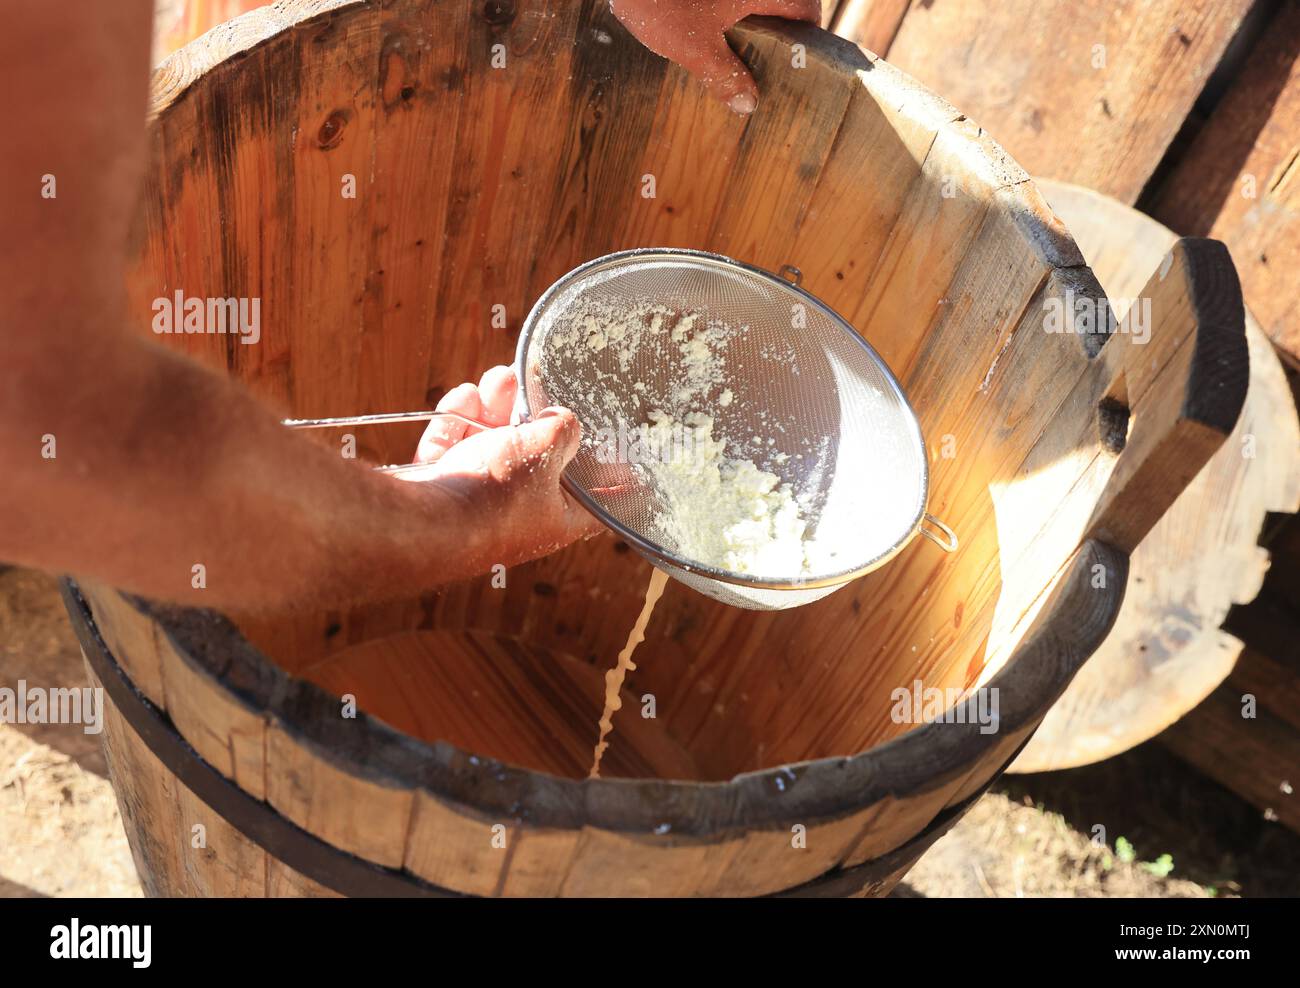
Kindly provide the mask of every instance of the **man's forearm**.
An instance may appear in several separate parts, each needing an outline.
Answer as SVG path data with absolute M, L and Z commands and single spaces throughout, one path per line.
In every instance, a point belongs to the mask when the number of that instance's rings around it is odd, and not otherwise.
M 246 388 L 155 344 L 142 326 L 128 325 L 126 242 L 146 159 L 144 121 L 151 0 L 67 0 L 58 4 L 24 0 L 7 13 L 0 39 L 0 82 L 13 94 L 0 170 L 0 418 L 0 560 L 96 577 L 147 596 L 234 609 L 324 606 L 402 594 L 541 555 L 595 529 L 591 518 L 564 499 L 558 478 L 577 446 L 579 427 L 571 415 L 539 417 L 522 427 L 481 432 L 435 470 L 438 479 L 415 483 L 387 478 L 287 430 Z M 57 180 L 57 196 L 40 195 L 46 175 Z
M 0 430 L 0 460 L 12 469 L 0 493 L 0 558 L 55 571 L 75 571 L 145 595 L 176 601 L 242 609 L 336 604 L 360 598 L 390 596 L 464 576 L 491 563 L 466 542 L 483 526 L 471 524 L 472 507 L 438 484 L 396 482 L 288 431 L 242 387 L 146 340 L 117 341 L 101 354 L 84 354 L 51 374 L 60 385 L 34 380 L 10 407 Z

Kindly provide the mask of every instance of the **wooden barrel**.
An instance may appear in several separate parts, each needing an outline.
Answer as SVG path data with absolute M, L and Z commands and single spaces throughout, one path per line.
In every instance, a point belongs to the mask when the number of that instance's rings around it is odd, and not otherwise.
M 522 319 L 540 291 L 576 264 L 615 249 L 654 245 L 710 249 L 765 268 L 800 267 L 806 287 L 851 321 L 895 369 L 916 407 L 930 448 L 931 510 L 958 530 L 962 548 L 950 556 L 917 539 L 887 566 L 812 605 L 784 612 L 737 611 L 671 583 L 638 650 L 601 779 L 586 780 L 603 682 L 640 606 L 650 567 L 608 534 L 507 573 L 354 610 L 273 618 L 158 607 L 85 579 L 67 583 L 68 603 L 94 677 L 110 699 L 104 743 L 143 885 L 151 894 L 322 894 L 631 895 L 883 894 L 1006 766 L 1112 624 L 1125 587 L 1127 555 L 1233 426 L 1245 390 L 1246 358 L 1239 287 L 1225 251 L 1213 241 L 1179 241 L 1146 285 L 1150 323 L 1105 334 L 1106 298 L 1071 240 L 1024 174 L 974 122 L 874 56 L 814 28 L 751 19 L 732 34 L 764 96 L 747 120 L 712 102 L 691 79 L 632 42 L 598 0 L 569 4 L 319 0 L 257 10 L 183 48 L 155 74 L 150 170 L 138 227 L 132 296 L 145 332 L 155 297 L 260 297 L 262 334 L 257 346 L 213 334 L 159 337 L 241 380 L 288 416 L 317 417 L 426 407 L 450 387 L 510 358 Z M 409 457 L 416 435 L 390 429 L 356 436 L 365 458 L 382 463 Z

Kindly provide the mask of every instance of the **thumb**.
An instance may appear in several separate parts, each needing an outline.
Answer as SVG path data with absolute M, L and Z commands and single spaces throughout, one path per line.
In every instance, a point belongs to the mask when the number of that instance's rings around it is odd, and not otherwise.
M 551 407 L 542 410 L 532 419 L 517 426 L 515 430 L 517 447 L 523 455 L 529 458 L 537 457 L 543 460 L 547 471 L 559 472 L 564 469 L 577 453 L 581 434 L 581 426 L 575 414 L 567 408 Z
M 558 407 L 543 409 L 536 418 L 519 426 L 520 443 L 545 458 L 545 470 L 558 475 L 574 457 L 579 447 L 581 425 L 572 411 Z M 565 544 L 580 538 L 588 538 L 605 530 L 602 522 L 561 490 L 564 505 L 563 524 Z
M 682 59 L 681 64 L 687 71 L 696 76 L 711 94 L 726 104 L 736 113 L 747 115 L 756 108 L 758 99 L 757 85 L 744 62 L 732 51 L 724 36 L 719 35 L 715 43 Z

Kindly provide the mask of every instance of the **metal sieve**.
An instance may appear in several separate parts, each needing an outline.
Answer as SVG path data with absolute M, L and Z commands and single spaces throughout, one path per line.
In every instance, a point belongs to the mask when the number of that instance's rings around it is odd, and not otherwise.
M 583 442 L 561 479 L 568 492 L 658 568 L 701 593 L 733 606 L 770 611 L 811 603 L 887 562 L 919 533 L 950 553 L 958 542 L 951 528 L 925 512 L 929 471 L 919 423 L 889 367 L 844 319 L 799 286 L 800 272 L 788 265 L 777 275 L 713 253 L 669 248 L 645 248 L 605 255 L 568 272 L 545 292 L 527 317 L 518 340 L 515 372 L 520 384 L 514 417 L 519 422 L 549 404 L 571 408 L 583 425 Z M 617 455 L 637 450 L 637 431 L 654 411 L 675 407 L 708 414 L 729 456 L 745 460 L 788 487 L 818 554 L 794 572 L 748 573 L 703 561 L 662 522 L 673 510 L 639 457 Z M 293 428 L 322 428 L 453 418 L 481 428 L 489 427 L 453 412 L 419 411 L 283 422 Z M 710 358 L 703 373 L 688 344 L 701 338 Z M 376 467 L 390 473 L 423 469 L 418 464 Z M 674 336 L 688 319 L 696 332 Z M 631 325 L 636 341 L 616 338 Z M 656 315 L 664 324 L 647 334 Z
M 646 248 L 609 254 L 582 265 L 556 281 L 536 303 L 520 331 L 515 368 L 520 384 L 515 415 L 522 421 L 549 404 L 569 407 L 583 424 L 583 443 L 562 477 L 567 491 L 649 560 L 677 580 L 721 602 L 749 609 L 781 609 L 813 602 L 887 562 L 919 532 L 951 553 L 958 545 L 952 530 L 926 513 L 929 468 L 919 423 L 897 380 L 879 355 L 836 313 L 800 287 L 798 269 L 783 267 L 781 277 L 720 255 L 680 249 Z M 729 457 L 743 458 L 788 485 L 816 552 L 795 572 L 740 572 L 698 559 L 664 521 L 670 510 L 647 463 L 641 429 L 653 412 L 674 406 L 707 413 Z

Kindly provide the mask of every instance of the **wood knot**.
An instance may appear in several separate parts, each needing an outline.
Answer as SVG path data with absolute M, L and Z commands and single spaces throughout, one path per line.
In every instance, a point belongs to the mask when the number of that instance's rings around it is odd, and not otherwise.
M 1098 409 L 1098 425 L 1099 439 L 1103 448 L 1112 455 L 1118 455 L 1125 447 L 1128 435 L 1130 419 L 1130 410 L 1124 402 L 1113 397 L 1106 397 L 1100 403 Z
M 405 39 L 398 34 L 385 39 L 381 58 L 380 77 L 380 94 L 385 109 L 391 109 L 396 105 L 409 103 L 416 95 L 416 83 L 412 76 L 409 64 L 404 53 Z
M 330 17 L 327 21 L 323 23 L 319 29 L 314 31 L 309 35 L 311 44 L 320 45 L 333 41 L 337 33 L 336 27 L 337 15 Z
M 482 10 L 482 15 L 485 21 L 494 26 L 503 26 L 512 22 L 516 15 L 516 8 L 514 0 L 485 0 Z
M 350 116 L 346 110 L 339 109 L 332 112 L 321 125 L 317 137 L 317 143 L 320 148 L 326 150 L 336 147 L 341 143 L 344 131 Z

